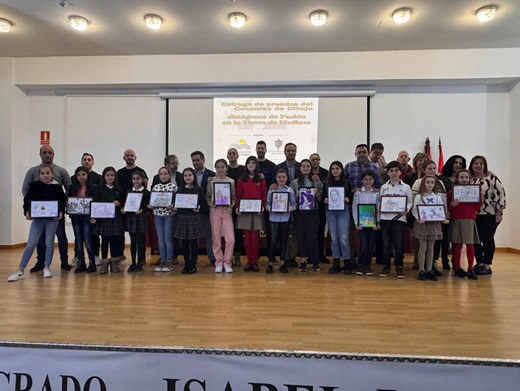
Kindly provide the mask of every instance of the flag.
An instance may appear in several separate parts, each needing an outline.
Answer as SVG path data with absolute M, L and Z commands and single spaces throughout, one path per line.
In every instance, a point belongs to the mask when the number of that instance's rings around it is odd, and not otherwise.
M 441 173 L 444 166 L 444 161 L 442 148 L 441 139 L 439 136 L 439 141 L 438 145 L 439 153 L 438 168 L 438 172 Z
M 424 153 L 428 156 L 430 160 L 432 159 L 431 154 L 431 150 L 429 137 L 427 137 L 425 141 L 424 149 Z

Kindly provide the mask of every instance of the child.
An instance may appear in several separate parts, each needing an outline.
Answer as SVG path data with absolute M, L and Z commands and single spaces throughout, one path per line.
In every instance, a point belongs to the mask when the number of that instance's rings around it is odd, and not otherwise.
M 453 256 L 455 275 L 462 278 L 466 277 L 473 280 L 478 279 L 477 275 L 473 269 L 474 255 L 474 243 L 480 243 L 476 222 L 476 213 L 480 210 L 482 203 L 461 203 L 453 197 L 453 190 L 448 191 L 448 199 L 451 221 L 449 229 L 449 237 L 453 247 Z M 470 181 L 470 175 L 468 169 L 462 169 L 455 174 L 455 185 L 468 185 Z M 460 265 L 461 252 L 463 243 L 466 247 L 468 264 L 468 272 L 464 271 Z
M 419 251 L 418 255 L 419 269 L 418 279 L 423 281 L 427 279 L 433 281 L 437 281 L 437 277 L 432 270 L 433 262 L 433 248 L 436 240 L 442 239 L 442 232 L 441 223 L 437 221 L 424 221 L 420 219 L 417 205 L 424 205 L 443 204 L 442 198 L 434 192 L 436 181 L 435 176 L 427 175 L 421 179 L 421 183 L 418 194 L 415 197 L 412 212 L 416 220 L 413 229 L 414 236 L 419 240 Z
M 157 207 L 153 208 L 150 204 L 148 208 L 153 209 L 154 218 L 154 222 L 158 238 L 160 262 L 155 269 L 156 272 L 169 272 L 173 270 L 174 248 L 173 230 L 175 223 L 176 216 L 173 211 L 173 205 L 169 205 L 166 207 Z M 175 193 L 177 190 L 177 185 L 171 181 L 171 174 L 167 167 L 161 167 L 158 172 L 160 183 L 156 184 L 152 189 L 153 192 L 168 192 Z
M 119 263 L 126 259 L 123 255 L 124 247 L 124 226 L 121 211 L 121 204 L 123 200 L 125 192 L 122 187 L 118 185 L 116 169 L 112 167 L 106 167 L 102 173 L 102 178 L 100 184 L 95 190 L 93 202 L 113 202 L 115 205 L 115 218 L 109 219 L 91 219 L 91 223 L 94 224 L 93 233 L 101 236 L 102 240 L 101 249 L 102 256 L 100 274 L 108 274 L 109 265 L 113 273 L 119 272 Z M 110 244 L 110 258 L 108 258 L 108 248 Z
M 136 212 L 128 212 L 123 208 L 122 213 L 126 215 L 126 219 L 124 219 L 125 229 L 130 235 L 131 243 L 130 247 L 132 264 L 128 267 L 127 272 L 141 272 L 146 260 L 145 234 L 148 229 L 148 210 L 147 206 L 150 202 L 150 192 L 144 187 L 145 175 L 142 171 L 138 170 L 132 173 L 132 180 L 133 188 L 129 190 L 126 196 L 127 200 L 129 194 L 136 193 L 142 193 L 142 196 L 139 208 Z
M 379 224 L 382 236 L 383 246 L 383 260 L 384 266 L 378 276 L 385 277 L 390 274 L 391 267 L 390 258 L 391 249 L 394 247 L 395 256 L 396 274 L 397 278 L 402 279 L 406 278 L 403 272 L 404 246 L 404 231 L 406 224 L 406 215 L 413 205 L 412 193 L 410 187 L 399 179 L 401 172 L 401 165 L 396 161 L 391 161 L 387 166 L 387 173 L 390 178 L 388 182 L 381 187 L 380 192 L 381 196 L 386 195 L 399 195 L 407 197 L 407 202 L 406 211 L 401 213 L 380 213 L 380 219 Z
M 259 169 L 258 160 L 254 155 L 247 158 L 244 171 L 237 183 L 236 193 L 237 203 L 237 228 L 244 230 L 244 244 L 248 261 L 244 271 L 248 272 L 252 271 L 259 272 L 258 260 L 259 252 L 259 231 L 264 228 L 263 221 L 263 210 L 265 206 L 267 191 L 265 180 L 260 176 Z M 250 212 L 246 213 L 239 212 L 240 201 L 243 199 L 254 199 L 261 200 L 261 211 L 257 213 Z
M 335 274 L 341 272 L 340 259 L 342 256 L 346 270 L 350 260 L 350 255 L 349 234 L 350 216 L 348 204 L 352 198 L 352 194 L 349 182 L 346 179 L 343 172 L 343 164 L 337 160 L 331 163 L 324 188 L 324 203 L 329 205 L 336 204 L 343 204 L 343 209 L 330 210 L 327 207 L 326 217 L 331 238 L 331 247 L 333 259 L 333 265 L 329 270 L 329 274 Z M 328 194 L 329 188 L 339 187 L 343 188 L 344 199 L 335 200 L 338 196 L 334 189 L 330 191 L 332 199 L 328 200 Z
M 286 249 L 289 233 L 290 221 L 291 213 L 296 210 L 296 200 L 294 190 L 286 185 L 288 177 L 286 170 L 280 169 L 275 172 L 276 188 L 268 191 L 266 203 L 266 209 L 269 213 L 270 231 L 271 238 L 269 248 L 269 259 L 266 273 L 270 274 L 273 273 L 273 259 L 274 261 L 278 238 L 280 241 L 280 264 L 279 271 L 282 273 L 289 273 L 285 263 Z M 279 192 L 288 193 L 288 201 L 289 203 L 287 212 L 272 212 L 273 198 Z
M 289 186 L 295 191 L 297 200 L 300 205 L 300 209 L 295 212 L 295 224 L 298 235 L 298 254 L 300 261 L 299 272 L 307 272 L 307 261 L 309 256 L 313 265 L 313 271 L 317 272 L 321 269 L 319 263 L 320 261 L 317 234 L 319 221 L 318 202 L 322 197 L 323 183 L 319 180 L 313 182 L 311 173 L 312 167 L 309 159 L 303 159 L 300 163 L 300 168 L 297 179 L 294 179 Z M 300 191 L 301 187 L 312 187 L 312 192 L 314 196 L 314 209 L 310 210 L 301 210 Z M 309 199 L 306 198 L 302 204 L 310 203 Z
M 212 234 L 212 247 L 215 258 L 215 273 L 221 273 L 224 268 L 227 273 L 234 272 L 231 266 L 235 241 L 233 221 L 232 216 L 232 209 L 235 203 L 235 183 L 233 179 L 226 176 L 228 165 L 225 159 L 218 159 L 215 163 L 216 176 L 208 179 L 206 199 L 210 207 L 210 219 Z M 221 192 L 214 194 L 214 182 L 230 183 L 230 195 L 231 199 L 227 199 Z M 221 247 L 221 228 L 224 230 L 225 248 L 224 254 Z M 229 205 L 215 205 L 218 203 L 229 203 Z
M 198 205 L 196 209 L 173 208 L 177 213 L 176 223 L 174 233 L 174 237 L 182 240 L 182 249 L 185 262 L 181 274 L 195 274 L 197 271 L 198 239 L 204 236 L 202 225 L 199 212 L 202 207 L 206 206 L 205 194 L 203 190 L 196 181 L 195 172 L 192 168 L 186 168 L 183 172 L 183 182 L 176 193 L 176 197 L 180 194 L 196 194 L 198 198 L 197 201 Z
M 53 171 L 51 166 L 43 163 L 39 168 L 39 181 L 30 183 L 28 192 L 24 198 L 23 207 L 25 218 L 32 221 L 26 246 L 21 259 L 18 270 L 8 277 L 8 282 L 12 282 L 17 281 L 23 278 L 24 271 L 36 247 L 42 233 L 45 229 L 45 244 L 46 248 L 45 255 L 45 266 L 43 270 L 43 274 L 44 278 L 50 278 L 52 275 L 50 268 L 54 251 L 54 239 L 58 225 L 59 219 L 63 218 L 65 207 L 65 195 L 61 186 L 57 181 L 53 180 Z M 45 217 L 33 219 L 30 214 L 31 201 L 58 201 L 58 217 Z
M 92 240 L 90 219 L 88 215 L 72 215 L 70 216 L 75 237 L 75 253 L 78 260 L 78 266 L 73 273 L 80 273 L 85 272 L 90 273 L 96 271 L 95 256 L 95 252 Z M 75 180 L 71 185 L 67 194 L 70 197 L 93 197 L 97 186 L 93 185 L 90 180 L 90 173 L 85 167 L 81 166 L 75 170 Z M 85 245 L 89 259 L 89 265 L 87 269 L 85 260 L 84 245 Z
M 375 179 L 375 171 L 368 169 L 362 172 L 362 179 L 363 187 L 354 193 L 352 208 L 354 222 L 358 231 L 359 235 L 358 262 L 358 268 L 356 272 L 357 275 L 361 275 L 372 276 L 373 274 L 371 267 L 372 256 L 374 249 L 378 227 L 370 228 L 364 228 L 360 226 L 358 211 L 358 204 L 379 204 L 380 194 L 373 187 Z

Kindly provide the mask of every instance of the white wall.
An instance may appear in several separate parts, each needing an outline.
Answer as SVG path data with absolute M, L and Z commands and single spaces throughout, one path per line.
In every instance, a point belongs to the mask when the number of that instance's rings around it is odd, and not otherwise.
M 520 172 L 518 163 L 520 155 L 520 82 L 510 91 L 510 138 L 508 148 L 510 154 L 509 165 L 511 169 L 508 185 L 506 189 L 507 207 L 504 213 L 504 222 L 506 227 L 509 238 L 510 247 L 520 249 L 520 203 L 518 195 L 520 194 Z M 502 231 L 506 230 L 502 227 Z

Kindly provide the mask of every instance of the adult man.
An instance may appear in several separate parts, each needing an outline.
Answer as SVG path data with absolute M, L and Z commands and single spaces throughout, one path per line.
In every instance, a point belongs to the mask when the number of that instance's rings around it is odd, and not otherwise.
M 356 146 L 355 152 L 356 160 L 351 162 L 347 163 L 344 170 L 345 177 L 349 182 L 353 191 L 359 189 L 363 186 L 362 181 L 361 175 L 364 170 L 369 169 L 373 170 L 376 175 L 375 181 L 373 187 L 379 189 L 381 186 L 381 179 L 379 173 L 379 166 L 372 162 L 368 158 L 368 148 L 367 144 L 360 144 Z
M 171 182 L 175 183 L 178 187 L 182 182 L 182 174 L 178 170 L 179 162 L 177 156 L 173 154 L 170 154 L 164 157 L 164 165 L 170 172 L 171 178 Z M 152 187 L 161 182 L 157 173 L 153 178 L 152 183 Z
M 207 190 L 208 178 L 216 175 L 214 171 L 205 168 L 205 155 L 200 151 L 195 151 L 190 154 L 196 176 L 197 182 L 206 193 Z M 215 263 L 215 258 L 212 249 L 212 235 L 209 214 L 209 206 L 201 209 L 200 216 L 206 244 L 206 250 L 210 263 L 214 265 Z
M 235 180 L 235 185 L 237 181 L 243 173 L 244 171 L 244 166 L 239 164 L 238 163 L 238 159 L 239 155 L 238 151 L 234 148 L 230 148 L 227 152 L 227 158 L 229 163 L 228 165 L 227 176 Z
M 81 165 L 89 171 L 90 180 L 92 184 L 99 185 L 102 177 L 99 173 L 93 171 L 94 159 L 93 155 L 89 153 L 84 153 L 82 156 L 81 161 Z M 76 179 L 75 175 L 74 174 L 71 178 L 71 179 L 73 183 Z
M 41 146 L 39 155 L 41 159 L 41 164 L 49 164 L 53 170 L 53 179 L 65 188 L 65 192 L 69 189 L 71 182 L 70 176 L 64 168 L 57 165 L 53 162 L 55 156 L 55 152 L 51 146 Z M 68 242 L 65 230 L 65 219 L 60 219 L 56 233 L 58 240 L 58 244 L 62 270 L 70 270 L 71 268 L 68 262 Z M 34 267 L 30 269 L 31 273 L 37 272 L 44 269 L 45 252 L 45 231 L 43 231 L 37 246 L 37 262 Z M 29 190 L 29 184 L 39 180 L 39 172 L 40 164 L 29 169 L 26 173 L 22 187 L 22 193 L 24 197 Z
M 259 171 L 263 174 L 267 184 L 274 183 L 274 171 L 276 166 L 274 162 L 271 161 L 265 157 L 267 150 L 265 141 L 261 140 L 256 143 L 256 152 L 259 163 Z
M 320 262 L 327 264 L 331 262 L 326 258 L 325 253 L 325 241 L 324 232 L 326 224 L 326 208 L 324 203 L 321 200 L 318 204 L 319 219 L 318 232 L 318 243 L 320 259 Z M 311 172 L 313 181 L 320 180 L 324 185 L 328 174 L 328 170 L 320 166 L 321 160 L 319 153 L 314 153 L 310 155 L 311 167 Z M 325 196 L 321 198 L 325 199 Z
M 119 185 L 126 191 L 133 189 L 132 174 L 137 171 L 142 171 L 145 176 L 145 181 L 144 185 L 147 186 L 147 182 L 148 178 L 144 169 L 138 167 L 135 163 L 137 159 L 136 153 L 132 149 L 128 149 L 124 151 L 123 159 L 127 165 L 117 171 L 117 177 Z
M 384 147 L 382 143 L 372 143 L 369 153 L 369 157 L 370 161 L 378 166 L 379 170 L 379 175 L 381 179 L 382 183 L 384 183 L 388 180 L 388 176 L 385 169 L 387 164 L 383 155 L 384 151 Z
M 299 167 L 299 162 L 296 161 L 297 148 L 295 144 L 291 142 L 284 145 L 284 152 L 286 159 L 285 161 L 275 166 L 274 173 L 279 169 L 283 169 L 287 171 L 288 175 L 287 185 L 289 185 L 291 181 L 298 177 Z M 274 183 L 275 177 L 274 179 L 274 175 L 270 183 Z
M 401 165 L 402 169 L 400 177 L 401 180 L 409 174 L 413 173 L 413 167 L 408 164 L 410 160 L 410 158 L 408 152 L 404 150 L 403 150 L 398 153 L 397 160 Z
M 238 151 L 234 148 L 230 148 L 227 153 L 227 158 L 229 162 L 228 166 L 227 175 L 235 181 L 235 185 L 238 180 L 244 171 L 244 166 L 238 164 L 238 159 L 239 155 Z M 243 247 L 243 230 L 236 228 L 236 222 L 237 216 L 236 211 L 236 207 L 233 207 L 232 214 L 233 223 L 234 227 L 235 241 L 234 248 L 234 252 L 233 256 L 235 261 L 234 264 L 236 266 L 241 266 L 240 259 Z

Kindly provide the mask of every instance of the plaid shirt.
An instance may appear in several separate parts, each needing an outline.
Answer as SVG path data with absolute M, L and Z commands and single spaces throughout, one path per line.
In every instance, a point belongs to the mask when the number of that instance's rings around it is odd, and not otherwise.
M 352 211 L 353 218 L 356 225 L 359 226 L 358 204 L 372 204 L 379 205 L 380 193 L 376 191 L 375 192 L 373 188 L 369 191 L 362 187 L 360 191 L 356 191 L 353 198 Z
M 346 164 L 344 169 L 345 177 L 349 182 L 351 186 L 352 190 L 359 189 L 363 187 L 362 179 L 361 175 L 366 169 L 370 169 L 375 172 L 375 177 L 374 188 L 379 189 L 381 186 L 381 182 L 378 165 L 368 161 L 366 165 L 363 166 L 359 164 L 357 160 Z

